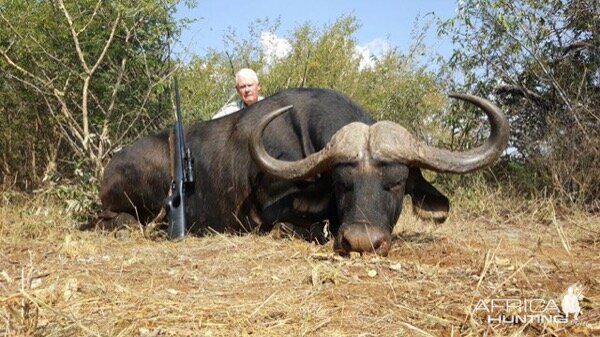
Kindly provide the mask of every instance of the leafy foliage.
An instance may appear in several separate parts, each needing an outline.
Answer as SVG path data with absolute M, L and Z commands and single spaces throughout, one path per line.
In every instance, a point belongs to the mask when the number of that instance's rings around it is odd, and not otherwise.
M 450 35 L 457 46 L 449 63 L 450 68 L 459 72 L 455 86 L 485 96 L 494 97 L 507 113 L 512 124 L 511 163 L 505 166 L 504 175 L 524 177 L 521 186 L 542 193 L 550 192 L 574 201 L 589 203 L 600 198 L 600 92 L 600 5 L 594 0 L 523 0 L 511 1 L 461 0 L 458 15 L 440 26 L 440 33 Z M 464 134 L 479 132 L 479 121 L 464 113 L 457 113 L 451 123 L 461 120 L 462 125 L 473 125 L 457 132 Z M 528 171 L 528 176 L 515 172 L 514 168 Z M 531 181 L 538 181 L 539 185 L 531 186 Z
M 2 169 L 5 185 L 8 179 L 14 179 L 21 188 L 37 185 L 48 180 L 64 178 L 81 179 L 73 173 L 79 167 L 99 178 L 112 150 L 120 144 L 160 124 L 165 112 L 164 84 L 170 73 L 167 47 L 168 39 L 177 36 L 179 27 L 173 17 L 175 0 L 120 1 L 115 3 L 87 0 L 74 3 L 60 0 L 34 2 L 22 0 L 4 2 L 0 9 L 0 68 L 3 75 L 0 79 L 1 116 L 4 120 L 1 127 Z

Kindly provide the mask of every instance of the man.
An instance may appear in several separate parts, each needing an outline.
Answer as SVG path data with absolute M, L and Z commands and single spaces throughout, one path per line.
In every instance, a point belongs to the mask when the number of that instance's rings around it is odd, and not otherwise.
M 258 101 L 264 99 L 259 94 L 261 87 L 256 73 L 251 69 L 246 68 L 239 70 L 235 76 L 236 80 L 236 90 L 241 99 L 229 103 L 222 107 L 212 118 L 213 119 L 219 118 L 240 110 L 257 102 Z

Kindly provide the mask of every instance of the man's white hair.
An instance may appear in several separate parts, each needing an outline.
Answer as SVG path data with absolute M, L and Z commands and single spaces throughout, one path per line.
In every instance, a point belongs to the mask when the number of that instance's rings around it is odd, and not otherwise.
M 236 82 L 236 86 L 238 85 L 241 78 L 249 79 L 250 80 L 254 82 L 259 83 L 258 77 L 254 70 L 247 68 L 243 68 L 237 72 L 235 76 Z

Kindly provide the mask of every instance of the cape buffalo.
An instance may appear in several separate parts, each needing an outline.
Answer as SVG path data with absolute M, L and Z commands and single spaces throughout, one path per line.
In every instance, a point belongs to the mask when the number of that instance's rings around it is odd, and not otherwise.
M 275 223 L 284 222 L 306 227 L 327 219 L 335 237 L 334 249 L 342 255 L 352 252 L 372 252 L 384 256 L 388 254 L 391 244 L 391 232 L 400 215 L 404 194 L 410 194 L 415 212 L 423 218 L 444 222 L 449 209 L 449 200 L 421 176 L 421 168 L 450 173 L 466 173 L 488 166 L 499 157 L 507 145 L 509 128 L 507 120 L 497 107 L 488 101 L 471 95 L 457 95 L 451 96 L 476 105 L 486 113 L 491 125 L 490 136 L 482 146 L 465 152 L 453 152 L 428 146 L 416 140 L 400 125 L 390 122 L 377 122 L 362 108 L 340 93 L 321 89 L 292 89 L 278 93 L 234 114 L 219 119 L 196 123 L 185 128 L 185 138 L 195 160 L 194 169 L 196 180 L 195 193 L 188 198 L 186 214 L 192 230 L 197 232 L 210 228 L 216 231 L 270 230 Z M 157 134 L 145 137 L 115 155 L 107 167 L 101 187 L 102 218 L 105 223 L 121 216 L 134 217 L 143 223 L 149 222 L 160 210 L 170 185 L 168 129 Z

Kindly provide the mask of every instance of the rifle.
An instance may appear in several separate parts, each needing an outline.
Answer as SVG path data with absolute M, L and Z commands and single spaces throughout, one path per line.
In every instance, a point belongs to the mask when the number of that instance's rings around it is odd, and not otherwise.
M 176 138 L 175 149 L 175 170 L 171 188 L 171 192 L 170 196 L 166 198 L 165 203 L 169 210 L 169 215 L 168 238 L 176 240 L 181 239 L 185 236 L 186 232 L 185 205 L 187 194 L 193 193 L 194 183 L 193 164 L 193 160 L 190 149 L 185 147 L 182 120 L 180 106 L 180 98 L 177 78 L 175 76 L 174 81 L 176 101 L 176 117 L 175 134 Z

